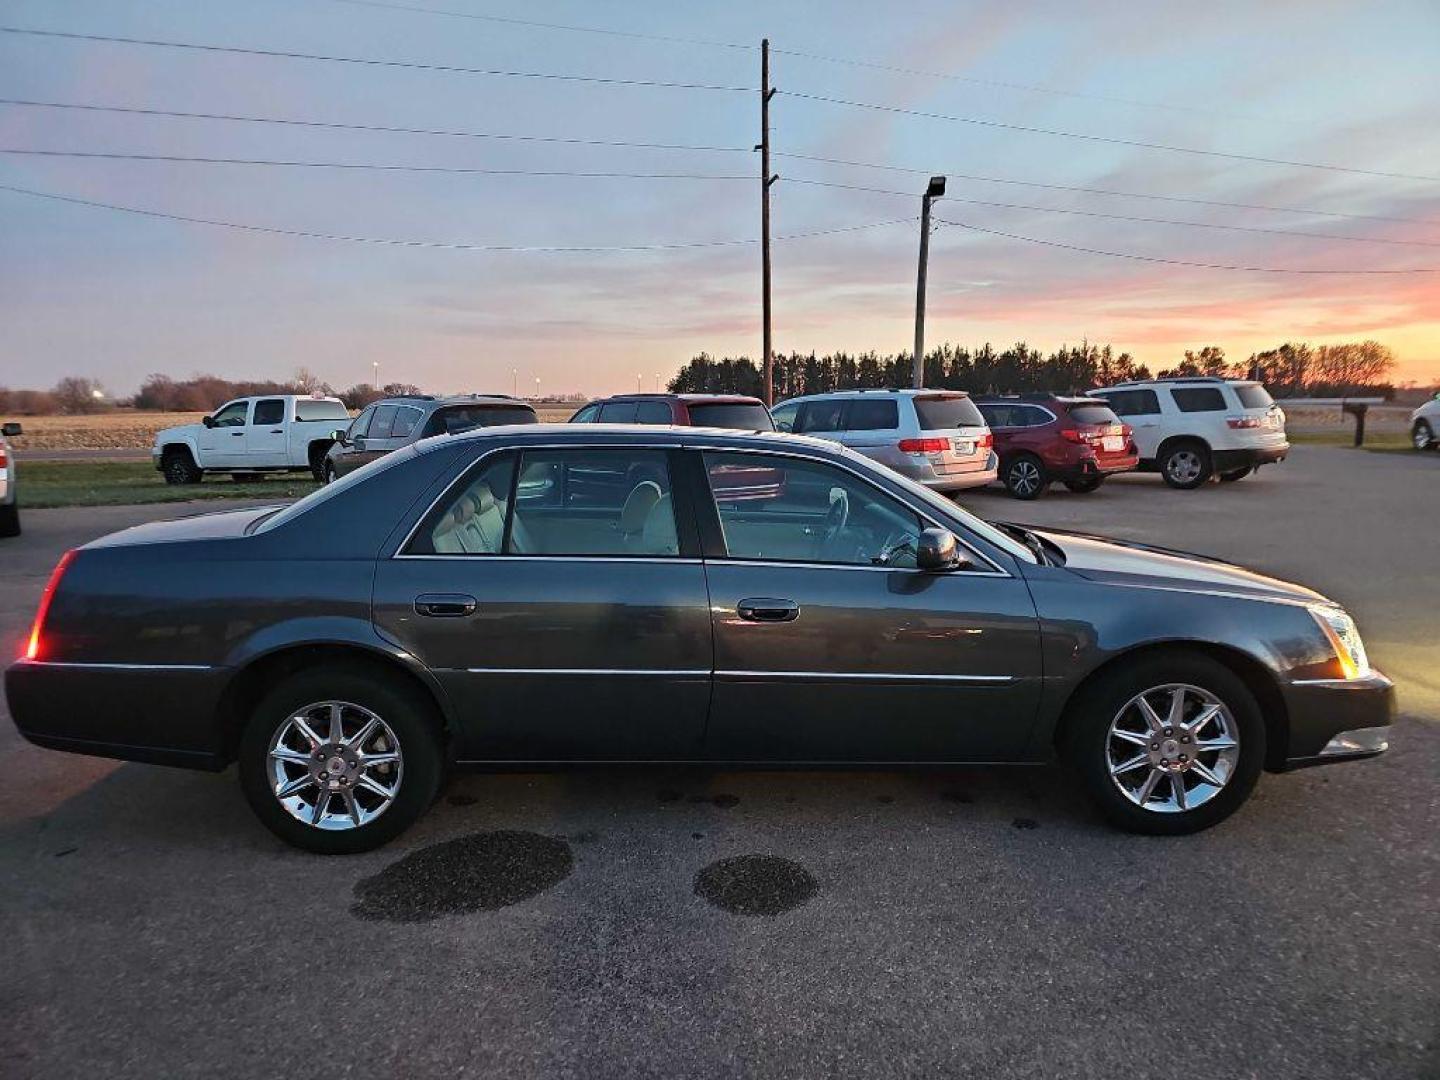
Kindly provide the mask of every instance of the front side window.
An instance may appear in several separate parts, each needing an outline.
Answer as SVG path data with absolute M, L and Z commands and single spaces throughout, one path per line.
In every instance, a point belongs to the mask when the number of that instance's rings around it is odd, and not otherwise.
M 364 410 L 351 424 L 347 432 L 347 439 L 352 440 L 358 437 L 363 437 L 367 435 L 372 420 L 376 411 L 373 405 Z
M 851 402 L 845 421 L 846 429 L 851 431 L 895 430 L 899 427 L 898 405 L 894 399 L 859 399 Z
M 392 432 L 397 409 L 396 405 L 379 405 L 376 410 L 367 437 L 377 439 L 389 438 Z
M 1225 407 L 1224 395 L 1219 388 L 1175 388 L 1171 390 L 1172 396 L 1179 410 L 1186 413 L 1223 411 Z
M 569 423 L 591 423 L 596 422 L 600 408 L 600 404 L 592 403 L 582 408 L 570 419 Z
M 256 402 L 253 421 L 255 425 L 270 425 L 283 423 L 285 412 L 285 402 L 280 399 L 267 399 Z
M 397 409 L 392 425 L 391 435 L 396 438 L 407 437 L 413 432 L 422 415 L 422 410 L 411 407 L 402 407 Z
M 218 427 L 245 427 L 249 407 L 249 402 L 243 400 L 229 403 L 215 414 L 213 426 Z
M 705 451 L 703 458 L 729 558 L 754 560 L 914 568 L 916 547 L 923 523 L 918 513 L 853 474 L 825 463 L 761 454 Z
M 777 406 L 770 410 L 775 430 L 782 432 L 793 432 L 799 407 L 798 403 L 791 402 Z
M 662 449 L 570 449 L 524 451 L 516 483 L 513 518 L 509 526 L 506 554 L 564 556 L 677 556 L 679 551 L 667 455 Z
M 1153 389 L 1111 390 L 1103 395 L 1109 402 L 1114 412 L 1119 416 L 1158 415 L 1160 411 L 1158 396 Z

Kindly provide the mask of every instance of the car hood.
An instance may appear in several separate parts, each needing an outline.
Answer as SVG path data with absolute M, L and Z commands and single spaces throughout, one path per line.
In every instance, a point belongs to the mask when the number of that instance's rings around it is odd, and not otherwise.
M 98 548 L 169 542 L 231 538 L 245 535 L 249 525 L 259 517 L 282 508 L 283 504 L 201 513 L 175 519 L 143 523 L 101 537 L 84 546 L 88 548 Z
M 190 424 L 170 427 L 156 431 L 153 441 L 157 446 L 168 441 L 180 441 L 189 435 L 194 435 L 198 429 L 204 429 L 202 424 Z
M 1060 548 L 1065 554 L 1065 569 L 1095 581 L 1152 586 L 1201 592 L 1221 591 L 1264 599 L 1282 599 L 1301 602 L 1328 601 L 1322 594 L 1300 585 L 1274 578 L 1206 556 L 1176 551 L 1135 542 L 1111 539 L 1065 530 L 1039 529 L 1034 531 Z

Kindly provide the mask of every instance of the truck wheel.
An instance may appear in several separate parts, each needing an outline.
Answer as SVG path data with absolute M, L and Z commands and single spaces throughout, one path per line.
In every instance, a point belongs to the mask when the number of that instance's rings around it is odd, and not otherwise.
M 1098 489 L 1105 480 L 1104 476 L 1087 476 L 1064 481 L 1065 486 L 1071 491 L 1077 493 L 1091 493 Z
M 1027 501 L 1033 500 L 1043 495 L 1050 482 L 1042 462 L 1031 454 L 1020 454 L 1006 462 L 1002 468 L 1002 480 L 1009 493 L 1015 498 Z
M 14 537 L 21 534 L 21 528 L 17 504 L 0 507 L 0 537 Z
M 164 452 L 161 470 L 168 485 L 186 485 L 200 482 L 204 473 L 195 463 L 189 451 L 182 448 L 172 448 Z
M 1192 490 L 1201 486 L 1211 477 L 1213 466 L 1209 450 L 1202 442 L 1186 440 L 1174 443 L 1165 449 L 1158 462 L 1163 478 L 1168 485 L 1179 490 Z

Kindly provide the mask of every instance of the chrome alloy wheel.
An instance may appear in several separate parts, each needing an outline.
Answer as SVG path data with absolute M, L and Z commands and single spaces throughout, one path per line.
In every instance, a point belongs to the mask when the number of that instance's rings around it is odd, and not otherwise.
M 393 731 L 380 716 L 351 702 L 321 701 L 296 710 L 280 727 L 268 748 L 269 776 L 274 796 L 294 819 L 314 827 L 335 832 L 361 827 L 376 819 L 392 804 L 400 788 L 403 769 L 402 753 Z
M 1023 458 L 1010 465 L 1008 476 L 1011 486 L 1017 494 L 1028 497 L 1038 491 L 1041 484 L 1041 476 L 1039 467 L 1031 460 Z
M 1203 464 L 1200 456 L 1195 450 L 1181 449 L 1171 454 L 1166 465 L 1168 475 L 1173 481 L 1183 484 L 1191 483 L 1198 479 L 1203 470 Z
M 1211 692 L 1189 684 L 1170 684 L 1154 687 L 1134 696 L 1115 714 L 1108 732 L 1105 751 L 1110 778 L 1125 797 L 1145 811 L 1172 813 L 1196 809 L 1220 793 L 1234 774 L 1239 760 L 1238 725 L 1226 705 Z

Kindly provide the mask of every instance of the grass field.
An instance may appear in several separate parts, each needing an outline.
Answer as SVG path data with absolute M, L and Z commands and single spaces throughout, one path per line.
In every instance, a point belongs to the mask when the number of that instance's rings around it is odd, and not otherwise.
M 181 502 L 200 499 L 213 500 L 237 498 L 291 500 L 314 490 L 317 486 L 307 473 L 285 474 L 255 482 L 237 483 L 227 477 L 211 477 L 196 485 L 167 485 L 160 474 L 147 462 L 31 462 L 20 465 L 18 495 L 21 508 L 37 508 Z
M 1346 428 L 1326 431 L 1287 431 L 1287 437 L 1292 444 L 1349 447 L 1353 446 L 1353 429 Z M 1408 431 L 1379 431 L 1367 430 L 1363 450 L 1382 452 L 1412 451 Z

